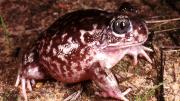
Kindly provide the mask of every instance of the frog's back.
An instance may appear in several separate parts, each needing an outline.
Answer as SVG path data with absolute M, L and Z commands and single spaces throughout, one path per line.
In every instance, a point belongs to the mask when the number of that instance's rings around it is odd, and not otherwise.
M 46 30 L 44 32 L 40 34 L 40 39 L 47 36 L 53 36 L 55 34 L 62 34 L 62 32 L 69 31 L 75 27 L 77 27 L 79 29 L 91 30 L 92 26 L 89 26 L 98 22 L 98 23 L 107 24 L 105 25 L 109 24 L 109 21 L 112 16 L 112 13 L 109 13 L 104 11 L 92 9 L 87 9 L 89 10 L 81 10 L 69 13 L 64 15 L 59 18 Z
M 100 40 L 101 36 L 100 33 L 95 32 L 93 32 L 94 31 L 98 29 L 100 29 L 99 32 L 103 30 L 103 28 L 107 27 L 113 15 L 114 14 L 110 13 L 104 11 L 92 9 L 88 9 L 90 10 L 81 10 L 69 13 L 61 17 L 54 22 L 48 29 L 41 33 L 37 41 L 34 46 L 36 46 L 38 50 L 42 50 L 38 53 L 40 54 L 47 53 L 47 51 L 46 51 L 49 45 L 52 44 L 52 46 L 56 46 L 68 43 L 73 43 L 69 41 L 72 41 L 78 44 L 78 48 L 80 46 L 84 46 L 86 43 L 91 42 L 96 40 Z M 91 35 L 89 36 L 84 35 L 84 34 Z M 94 33 L 98 34 L 96 36 Z M 42 51 L 43 49 L 44 47 L 44 51 Z M 86 38 L 88 39 L 83 39 Z M 93 36 L 92 34 L 93 33 Z

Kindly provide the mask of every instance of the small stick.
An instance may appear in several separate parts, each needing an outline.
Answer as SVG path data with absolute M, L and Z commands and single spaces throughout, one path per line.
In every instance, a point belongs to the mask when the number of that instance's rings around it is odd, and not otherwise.
M 180 46 L 167 46 L 160 48 L 165 52 L 175 52 L 180 51 Z
M 154 20 L 144 21 L 148 24 L 153 23 L 161 23 L 165 22 L 176 21 L 180 20 L 180 18 L 172 18 L 174 19 L 161 20 Z
M 155 25 L 151 28 L 148 29 L 153 29 L 159 27 L 160 27 L 168 23 L 169 22 L 165 22 Z
M 158 33 L 166 32 L 170 31 L 179 30 L 180 28 L 173 28 L 169 29 L 161 30 L 158 31 L 154 31 L 155 34 Z

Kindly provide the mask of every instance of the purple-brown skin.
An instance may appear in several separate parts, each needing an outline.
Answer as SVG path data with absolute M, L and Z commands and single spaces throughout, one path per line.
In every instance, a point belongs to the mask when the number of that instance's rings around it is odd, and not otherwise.
M 22 93 L 26 101 L 27 100 L 26 87 L 31 91 L 32 89 L 31 87 L 32 81 L 45 79 L 47 74 L 55 79 L 64 83 L 73 83 L 80 82 L 86 80 L 92 80 L 101 90 L 101 92 L 95 92 L 99 95 L 105 97 L 110 97 L 126 101 L 129 101 L 124 96 L 131 90 L 128 90 L 122 93 L 119 88 L 116 80 L 110 69 L 115 65 L 127 54 L 134 56 L 134 64 L 137 64 L 137 58 L 138 54 L 142 55 L 150 62 L 152 62 L 148 55 L 147 55 L 145 51 L 152 51 L 152 50 L 141 45 L 148 39 L 148 31 L 144 21 L 139 19 L 140 18 L 126 16 L 119 13 L 109 13 L 104 11 L 96 10 L 80 10 L 65 15 L 60 18 L 51 26 L 47 30 L 43 32 L 41 36 L 33 46 L 29 48 L 24 55 L 15 86 L 19 86 L 20 81 L 22 86 Z

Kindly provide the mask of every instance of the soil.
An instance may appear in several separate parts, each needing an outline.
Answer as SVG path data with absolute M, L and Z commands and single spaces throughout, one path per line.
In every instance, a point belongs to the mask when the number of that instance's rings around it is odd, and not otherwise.
M 152 1 L 144 0 L 0 0 L 0 17 L 3 19 L 0 19 L 0 101 L 19 101 L 23 100 L 22 96 L 20 92 L 21 87 L 16 88 L 14 85 L 16 80 L 18 69 L 20 65 L 23 52 L 27 49 L 27 46 L 37 39 L 38 35 L 45 30 L 57 19 L 61 16 L 70 12 L 75 11 L 81 9 L 100 9 L 105 10 L 111 12 L 117 11 L 120 6 L 123 2 L 128 2 L 138 9 L 138 13 L 141 17 L 147 21 L 160 20 L 176 18 L 180 18 L 180 1 L 176 0 L 150 0 Z M 151 32 L 148 40 L 144 45 L 150 47 L 155 51 L 149 54 L 153 60 L 152 64 L 148 63 L 144 58 L 138 58 L 139 62 L 136 66 L 132 65 L 132 61 L 131 57 L 127 56 L 114 67 L 112 71 L 116 75 L 119 82 L 119 86 L 122 91 L 124 91 L 128 88 L 132 88 L 132 91 L 126 97 L 132 101 L 180 101 L 180 32 L 180 21 L 168 21 L 170 22 L 156 23 L 147 23 L 148 28 Z M 81 88 L 80 87 L 80 84 L 69 85 L 65 85 L 62 83 L 51 79 L 43 81 L 37 81 L 33 88 L 33 92 L 27 92 L 28 97 L 29 101 L 61 101 L 69 95 Z M 115 101 L 115 99 L 107 98 L 102 98 L 95 95 L 94 92 L 98 90 L 93 82 L 86 82 L 83 92 L 77 101 Z

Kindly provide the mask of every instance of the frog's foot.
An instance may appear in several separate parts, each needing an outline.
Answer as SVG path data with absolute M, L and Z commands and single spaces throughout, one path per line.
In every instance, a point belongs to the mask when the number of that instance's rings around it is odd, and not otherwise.
M 138 61 L 137 58 L 137 57 L 139 54 L 145 57 L 147 61 L 150 61 L 148 62 L 152 63 L 152 61 L 145 51 L 147 51 L 152 52 L 153 50 L 147 47 L 141 45 L 139 46 L 130 47 L 128 51 L 127 50 L 127 54 L 132 55 L 134 59 L 134 65 L 136 65 Z
M 19 74 L 18 73 L 17 79 L 15 85 L 15 87 L 19 87 L 17 86 L 21 83 L 22 94 L 25 101 L 27 101 L 27 97 L 26 88 L 27 87 L 29 91 L 32 91 L 32 83 L 35 81 L 33 79 L 29 80 L 31 79 L 27 79 L 22 76 L 21 78 Z M 31 83 L 31 81 L 32 81 L 32 82 Z
M 131 90 L 131 88 L 128 89 L 122 93 L 108 92 L 109 93 L 105 92 L 95 92 L 96 95 L 101 96 L 106 98 L 107 97 L 111 97 L 119 99 L 125 101 L 130 101 L 124 96 L 127 95 Z
M 63 100 L 64 101 L 76 101 L 77 99 L 81 94 L 83 90 L 83 88 L 81 88 L 81 89 L 76 92 L 75 92 Z
M 25 68 L 23 71 L 21 66 L 18 71 L 18 74 L 17 79 L 15 85 L 15 87 L 19 87 L 17 86 L 21 85 L 21 91 L 23 96 L 25 100 L 26 101 L 27 101 L 27 97 L 26 88 L 30 91 L 32 91 L 32 85 L 36 84 L 35 83 L 35 80 L 41 80 L 45 78 L 45 74 L 41 69 L 40 71 L 40 67 L 38 66 L 29 68 L 25 67 L 22 68 Z

